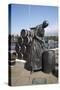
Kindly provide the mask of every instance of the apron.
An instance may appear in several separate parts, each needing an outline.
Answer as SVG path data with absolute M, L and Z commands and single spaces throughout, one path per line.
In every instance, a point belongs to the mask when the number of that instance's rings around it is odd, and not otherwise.
M 42 58 L 43 48 L 41 44 L 42 43 L 37 40 L 37 39 L 33 39 L 31 46 L 30 53 L 30 59 L 32 70 L 32 71 L 37 70 L 41 70 L 42 68 Z

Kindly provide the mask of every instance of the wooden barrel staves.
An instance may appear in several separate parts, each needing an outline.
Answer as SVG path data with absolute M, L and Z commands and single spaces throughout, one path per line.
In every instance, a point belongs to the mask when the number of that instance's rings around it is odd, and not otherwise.
M 47 51 L 44 51 L 42 55 L 42 71 L 46 73 L 49 73 L 53 71 L 55 67 L 55 52 L 51 50 Z

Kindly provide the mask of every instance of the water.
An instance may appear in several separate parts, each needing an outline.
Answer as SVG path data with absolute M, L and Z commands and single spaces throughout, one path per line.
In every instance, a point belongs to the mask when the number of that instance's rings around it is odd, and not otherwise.
M 13 43 L 11 45 L 11 50 L 15 50 L 15 45 L 17 44 Z
M 54 48 L 58 48 L 58 42 L 56 41 L 52 41 L 50 40 L 49 42 L 45 44 L 46 47 L 50 49 Z M 15 50 L 15 47 L 16 43 L 12 43 L 11 46 L 11 50 Z

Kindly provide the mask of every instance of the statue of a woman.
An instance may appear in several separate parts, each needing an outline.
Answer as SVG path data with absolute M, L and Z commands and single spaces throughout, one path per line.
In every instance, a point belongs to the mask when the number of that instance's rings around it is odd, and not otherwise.
M 44 31 L 45 33 L 44 28 L 46 28 L 48 26 L 48 22 L 46 21 L 45 20 L 42 24 L 35 26 L 37 27 L 31 28 L 34 32 L 34 36 L 31 44 L 30 55 L 30 59 L 32 70 L 32 71 L 37 70 L 41 70 L 42 68 L 42 53 L 44 49 L 43 50 L 44 46 L 44 38 L 43 40 L 44 36 Z

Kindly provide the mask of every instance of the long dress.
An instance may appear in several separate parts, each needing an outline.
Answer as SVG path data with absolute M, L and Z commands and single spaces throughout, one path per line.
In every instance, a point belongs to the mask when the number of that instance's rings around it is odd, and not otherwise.
M 42 39 L 44 37 L 40 37 L 41 35 L 41 31 L 40 33 L 41 29 L 37 29 L 39 30 L 36 30 L 35 35 L 32 41 L 30 52 L 30 62 L 32 69 L 32 71 L 39 70 L 43 69 L 42 68 L 42 54 L 44 50 L 44 43 Z M 44 34 L 44 30 L 42 28 L 43 32 L 42 34 Z

